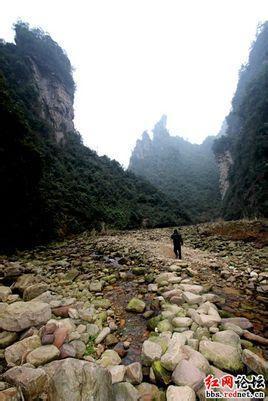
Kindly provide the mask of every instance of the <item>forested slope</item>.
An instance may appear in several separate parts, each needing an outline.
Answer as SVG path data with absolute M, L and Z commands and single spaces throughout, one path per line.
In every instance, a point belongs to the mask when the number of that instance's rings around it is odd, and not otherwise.
M 125 228 L 140 227 L 143 223 L 149 226 L 168 225 L 188 222 L 189 218 L 176 203 L 170 200 L 146 181 L 138 178 L 130 172 L 125 172 L 117 162 L 104 157 L 100 157 L 93 151 L 83 145 L 80 135 L 75 131 L 73 124 L 73 102 L 75 85 L 72 76 L 71 64 L 63 50 L 49 36 L 39 29 L 30 29 L 25 23 L 18 23 L 15 28 L 16 32 L 15 44 L 0 42 L 0 174 L 2 193 L 0 240 L 2 246 L 10 246 L 23 245 L 93 228 L 99 228 L 105 224 L 110 227 Z

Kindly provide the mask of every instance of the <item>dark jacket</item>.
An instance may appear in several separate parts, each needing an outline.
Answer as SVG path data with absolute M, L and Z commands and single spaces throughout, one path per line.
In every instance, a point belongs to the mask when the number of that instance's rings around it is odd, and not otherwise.
M 178 249 L 182 244 L 183 246 L 183 242 L 181 234 L 177 233 L 178 234 L 174 233 L 171 236 L 172 241 L 173 239 L 174 248 Z

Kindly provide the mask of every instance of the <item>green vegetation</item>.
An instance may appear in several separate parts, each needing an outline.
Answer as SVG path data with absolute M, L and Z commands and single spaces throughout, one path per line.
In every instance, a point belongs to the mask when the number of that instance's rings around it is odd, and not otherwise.
M 144 180 L 137 178 L 132 172 L 125 172 L 117 162 L 104 157 L 100 157 L 93 151 L 83 146 L 80 135 L 76 132 L 64 132 L 64 139 L 57 144 L 53 122 L 44 108 L 48 106 L 42 99 L 35 72 L 36 68 L 46 82 L 50 82 L 53 89 L 54 83 L 61 84 L 73 99 L 74 86 L 70 61 L 62 50 L 49 36 L 39 29 L 30 29 L 25 23 L 18 23 L 15 27 L 16 33 L 15 44 L 0 42 L 0 115 L 1 123 L 0 146 L 0 176 L 2 187 L 2 206 L 0 210 L 0 247 L 14 247 L 51 239 L 94 228 L 101 229 L 104 225 L 122 229 L 139 227 L 144 224 L 150 227 L 181 224 L 189 221 L 188 217 L 177 204 Z
M 194 222 L 210 221 L 215 219 L 219 214 L 220 198 L 218 184 L 218 171 L 214 155 L 211 148 L 215 137 L 209 137 L 200 145 L 195 145 L 179 137 L 174 137 L 170 136 L 166 128 L 166 118 L 164 115 L 161 120 L 157 123 L 153 131 L 153 140 L 144 132 L 142 140 L 138 140 L 135 148 L 131 157 L 129 169 L 138 175 L 147 179 L 154 185 L 165 193 L 186 211 Z
M 251 48 L 247 65 L 242 67 L 238 84 L 237 89 L 232 102 L 232 110 L 227 118 L 228 127 L 225 135 L 216 140 L 213 148 L 216 155 L 220 155 L 228 150 L 231 154 L 234 162 L 229 171 L 229 180 L 230 186 L 223 200 L 223 217 L 227 219 L 237 219 L 245 217 L 251 218 L 254 217 L 267 216 L 267 198 L 266 194 L 267 172 L 267 163 L 266 158 L 268 147 L 268 96 L 268 21 L 259 28 L 257 37 Z
M 85 351 L 84 356 L 94 356 L 95 354 L 95 348 L 94 348 L 96 336 L 90 336 L 88 342 L 86 346 L 86 350 Z

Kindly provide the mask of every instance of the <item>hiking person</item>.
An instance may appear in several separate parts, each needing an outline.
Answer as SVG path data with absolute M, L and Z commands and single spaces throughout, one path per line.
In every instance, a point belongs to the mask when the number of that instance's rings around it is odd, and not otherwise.
M 179 233 L 177 229 L 176 228 L 171 236 L 172 241 L 173 239 L 174 251 L 176 258 L 182 259 L 181 254 L 181 245 L 183 245 L 183 242 L 181 234 Z

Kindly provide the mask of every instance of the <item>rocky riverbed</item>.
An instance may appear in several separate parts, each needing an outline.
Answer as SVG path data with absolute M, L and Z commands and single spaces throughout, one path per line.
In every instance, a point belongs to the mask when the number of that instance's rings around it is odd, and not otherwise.
M 267 271 L 265 267 L 265 222 L 221 223 L 182 227 L 184 242 L 182 261 L 174 259 L 170 239 L 171 229 L 161 229 L 106 233 L 98 236 L 86 233 L 63 242 L 22 252 L 0 258 L 1 281 L 0 286 L 0 354 L 1 367 L 0 400 L 101 401 L 169 401 L 204 400 L 204 379 L 209 373 L 220 378 L 226 373 L 239 374 L 262 374 L 267 377 L 266 347 L 268 342 L 265 331 L 267 296 Z

